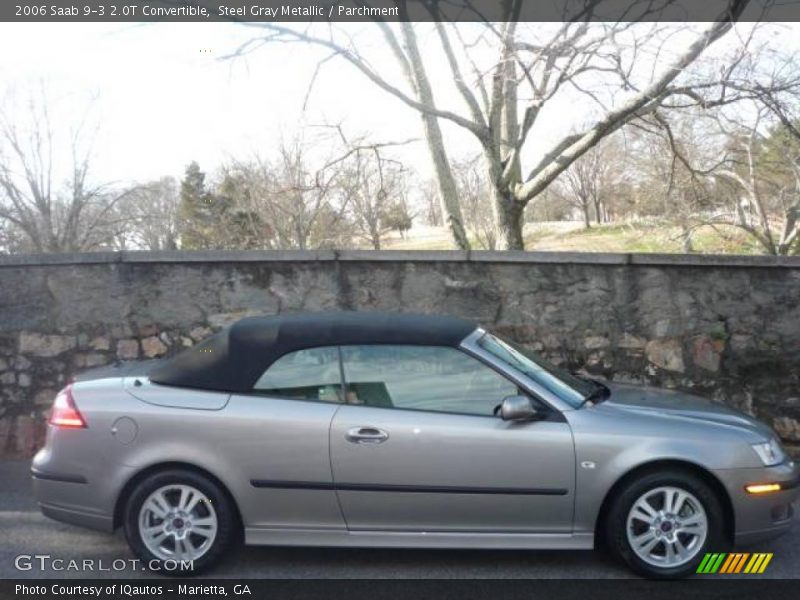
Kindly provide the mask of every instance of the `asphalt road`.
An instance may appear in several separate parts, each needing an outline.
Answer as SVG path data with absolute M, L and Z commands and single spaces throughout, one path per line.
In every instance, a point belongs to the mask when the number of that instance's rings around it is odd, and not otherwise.
M 225 578 L 405 578 L 414 579 L 437 578 L 570 578 L 631 578 L 628 571 L 599 553 L 584 551 L 485 551 L 366 549 L 332 549 L 284 547 L 248 547 L 240 550 L 207 576 Z M 15 558 L 20 555 L 49 555 L 54 558 L 81 562 L 88 558 L 109 568 L 115 560 L 123 559 L 127 565 L 133 557 L 120 531 L 113 535 L 87 530 L 50 520 L 41 515 L 32 497 L 27 461 L 0 461 L 0 578 L 153 577 L 151 573 L 132 569 L 89 572 L 33 568 L 21 571 L 15 568 Z M 774 557 L 763 577 L 800 579 L 800 524 L 796 521 L 791 533 L 773 541 L 747 550 L 773 553 Z

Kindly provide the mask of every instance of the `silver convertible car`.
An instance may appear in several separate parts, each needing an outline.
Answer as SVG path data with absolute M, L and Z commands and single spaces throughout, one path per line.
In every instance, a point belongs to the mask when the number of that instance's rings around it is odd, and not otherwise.
M 46 444 L 31 465 L 36 496 L 45 516 L 110 532 L 122 526 L 132 549 L 149 567 L 199 572 L 222 560 L 234 544 L 443 548 L 586 549 L 601 545 L 642 575 L 674 578 L 694 572 L 706 553 L 773 537 L 791 527 L 799 473 L 770 428 L 723 405 L 681 393 L 588 380 L 566 372 L 462 319 L 425 315 L 340 312 L 250 317 L 168 360 L 129 364 L 90 372 L 59 392 L 52 409 Z

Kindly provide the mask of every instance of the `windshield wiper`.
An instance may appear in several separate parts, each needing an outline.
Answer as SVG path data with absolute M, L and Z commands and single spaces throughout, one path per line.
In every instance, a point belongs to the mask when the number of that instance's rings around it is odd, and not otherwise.
M 607 399 L 611 394 L 611 390 L 603 384 L 593 379 L 586 379 L 596 386 L 595 389 L 586 396 L 579 407 L 582 407 L 591 401 L 595 405 Z

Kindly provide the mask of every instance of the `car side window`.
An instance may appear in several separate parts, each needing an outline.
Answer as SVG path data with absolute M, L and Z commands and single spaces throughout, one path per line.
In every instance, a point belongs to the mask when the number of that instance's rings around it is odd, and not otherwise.
M 504 398 L 519 393 L 516 385 L 476 359 L 454 348 L 445 347 L 387 345 L 342 346 L 342 357 L 347 387 L 346 403 L 388 408 L 410 409 L 475 415 L 492 416 L 494 409 Z
M 341 386 L 341 376 L 337 347 L 324 347 L 297 351 L 286 354 L 277 360 L 263 373 L 254 386 L 254 392 L 259 394 L 293 399 L 322 401 L 337 403 L 342 401 Z

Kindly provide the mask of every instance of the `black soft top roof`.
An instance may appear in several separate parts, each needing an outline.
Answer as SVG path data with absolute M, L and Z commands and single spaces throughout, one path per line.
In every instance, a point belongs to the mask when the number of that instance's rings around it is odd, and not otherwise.
M 263 372 L 276 360 L 289 352 L 315 347 L 362 344 L 399 344 L 455 347 L 476 328 L 476 324 L 454 317 L 430 315 L 368 312 L 330 312 L 326 313 L 303 313 L 245 318 L 158 366 L 149 373 L 150 380 L 158 384 L 233 392 L 249 392 Z

